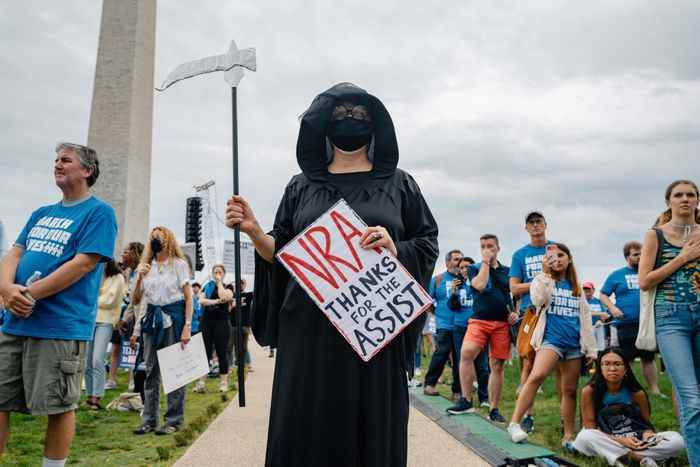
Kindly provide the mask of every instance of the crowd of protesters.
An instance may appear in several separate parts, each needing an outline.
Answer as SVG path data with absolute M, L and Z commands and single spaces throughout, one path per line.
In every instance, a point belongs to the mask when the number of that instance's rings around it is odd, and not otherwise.
M 686 450 L 691 465 L 700 465 L 700 256 L 700 213 L 698 209 L 698 188 L 691 180 L 678 180 L 667 188 L 665 198 L 667 208 L 641 242 L 630 241 L 621 248 L 627 265 L 610 273 L 596 298 L 594 283 L 580 280 L 574 262 L 574 253 L 564 244 L 548 240 L 545 234 L 547 225 L 543 214 L 535 211 L 525 217 L 525 227 L 531 242 L 514 252 L 509 268 L 498 259 L 500 247 L 497 235 L 485 234 L 479 239 L 481 260 L 478 264 L 455 249 L 446 254 L 446 271 L 431 279 L 429 291 L 435 302 L 427 322 L 435 321 L 434 340 L 435 349 L 424 382 L 424 394 L 434 396 L 446 362 L 451 362 L 453 378 L 452 391 L 455 404 L 446 410 L 453 415 L 475 412 L 474 387 L 478 393 L 478 405 L 487 406 L 491 422 L 507 424 L 499 409 L 503 378 L 503 363 L 515 353 L 520 359 L 521 377 L 515 407 L 506 430 L 514 443 L 524 442 L 535 428 L 534 411 L 543 381 L 554 373 L 562 423 L 562 447 L 567 451 L 604 458 L 611 466 L 633 461 L 645 466 L 657 466 L 657 461 L 679 456 Z M 651 421 L 651 407 L 647 392 L 666 399 L 659 389 L 656 362 L 658 353 L 670 377 L 683 435 L 675 432 L 656 432 Z M 633 374 L 631 364 L 637 357 L 648 389 L 644 390 Z M 579 380 L 590 369 L 593 375 L 582 391 L 577 405 Z M 466 320 L 466 333 L 454 323 Z M 576 430 L 576 413 L 580 414 L 580 432 Z M 480 360 L 488 360 L 488 370 Z
M 499 257 L 501 246 L 497 234 L 480 235 L 478 263 L 454 249 L 445 258 L 447 270 L 428 281 L 434 306 L 424 328 L 399 339 L 368 365 L 359 362 L 330 328 L 303 292 L 288 293 L 297 305 L 295 322 L 286 315 L 268 316 L 266 322 L 281 321 L 288 333 L 275 334 L 269 328 L 260 340 L 284 346 L 277 369 L 269 438 L 284 441 L 268 447 L 268 461 L 281 466 L 309 434 L 285 426 L 301 416 L 335 423 L 336 410 L 344 421 L 362 413 L 367 433 L 351 432 L 346 445 L 317 447 L 310 455 L 346 461 L 345 456 L 355 456 L 358 465 L 380 465 L 375 455 L 384 452 L 392 465 L 405 465 L 406 439 L 392 439 L 392 433 L 406 427 L 405 382 L 400 379 L 401 356 L 417 344 L 416 367 L 425 344 L 434 350 L 423 384 L 425 395 L 435 396 L 446 363 L 452 364 L 452 406 L 446 410 L 453 415 L 475 412 L 474 389 L 491 422 L 507 425 L 499 407 L 504 383 L 504 366 L 515 348 L 520 359 L 520 387 L 507 430 L 512 442 L 524 442 L 535 428 L 535 408 L 543 381 L 554 373 L 560 406 L 564 449 L 603 458 L 612 466 L 631 460 L 647 467 L 686 451 L 692 465 L 700 463 L 700 219 L 698 186 L 690 180 L 679 180 L 667 187 L 666 208 L 642 242 L 624 244 L 625 266 L 610 273 L 596 300 L 594 283 L 579 280 L 572 251 L 566 244 L 547 240 L 545 215 L 533 210 L 524 219 L 530 242 L 515 252 L 508 266 Z M 235 345 L 241 345 L 249 369 L 250 295 L 235 303 L 235 286 L 244 292 L 246 283 L 226 284 L 224 265 L 214 265 L 204 286 L 192 281 L 192 270 L 170 228 L 155 226 L 144 243 L 131 242 L 118 261 L 113 258 L 118 229 L 112 207 L 89 193 L 100 173 L 96 151 L 84 146 L 63 142 L 56 147 L 54 175 L 63 200 L 35 210 L 0 265 L 0 289 L 4 310 L 0 346 L 0 454 L 10 436 L 9 413 L 20 412 L 48 416 L 43 466 L 64 466 L 75 431 L 75 415 L 84 381 L 87 410 L 101 410 L 106 389 L 115 387 L 122 342 L 138 351 L 128 387 L 139 393 L 143 409 L 135 434 L 171 434 L 183 428 L 187 387 L 168 393 L 165 417 L 160 418 L 160 373 L 156 351 L 170 345 L 187 345 L 195 333 L 202 333 L 213 376 L 219 378 L 219 391 L 227 392 Z M 367 174 L 367 151 L 372 131 L 381 133 L 373 162 L 387 170 L 375 179 L 377 187 L 390 175 L 404 207 L 401 218 L 383 219 L 397 225 L 369 227 L 360 240 L 362 248 L 384 247 L 401 260 L 414 276 L 427 284 L 437 253 L 437 226 L 414 181 L 395 167 L 393 125 L 381 102 L 353 85 L 341 84 L 326 92 L 335 99 L 315 101 L 304 117 L 308 126 L 331 114 L 334 137 L 330 164 L 323 177 L 330 177 L 346 198 L 358 195 L 356 173 Z M 244 198 L 234 196 L 227 207 L 227 225 L 237 225 L 253 239 L 258 253 L 255 264 L 266 274 L 270 305 L 280 305 L 288 283 L 272 262 L 278 244 L 290 239 L 299 230 L 294 205 L 309 180 L 299 179 L 288 187 L 272 236 L 263 232 Z M 674 388 L 683 434 L 653 429 L 649 397 L 632 372 L 631 363 L 638 357 L 650 393 L 660 395 L 655 366 L 657 352 L 661 354 Z M 337 408 L 322 413 L 289 415 L 299 390 Z M 390 216 L 394 199 L 373 191 L 379 198 L 357 200 L 368 217 Z M 361 399 L 352 383 L 385 388 L 382 401 Z M 232 317 L 241 312 L 244 339 L 236 343 Z M 301 158 L 309 177 L 319 177 L 318 160 Z M 589 367 L 594 373 L 578 397 L 578 382 Z M 354 404 L 344 408 L 334 405 L 340 391 Z M 334 355 L 345 359 L 329 359 L 326 350 L 333 346 Z M 195 384 L 195 393 L 206 390 L 202 380 Z M 305 134 L 319 147 L 318 134 Z M 331 199 L 317 200 L 324 209 Z M 334 440 L 333 429 L 323 434 Z M 579 412 L 581 431 L 575 430 Z
M 0 267 L 0 448 L 1 455 L 10 436 L 9 413 L 19 412 L 48 416 L 42 465 L 52 467 L 64 466 L 75 431 L 76 409 L 103 410 L 105 391 L 115 389 L 124 345 L 138 352 L 129 376 L 127 398 L 136 392 L 139 403 L 132 408 L 141 409 L 141 422 L 133 433 L 137 435 L 153 432 L 164 436 L 183 428 L 186 386 L 169 393 L 164 421 L 160 422 L 160 374 L 156 353 L 158 349 L 179 342 L 184 346 L 202 328 L 208 356 L 220 376 L 219 391 L 228 391 L 229 360 L 234 353 L 230 323 L 236 310 L 232 286 L 223 284 L 223 266 L 214 266 L 211 281 L 200 291 L 199 284 L 191 281 L 192 271 L 172 231 L 165 227 L 155 227 L 144 244 L 136 241 L 128 244 L 118 259 L 113 256 L 117 234 L 117 223 L 112 207 L 90 193 L 90 188 L 99 178 L 99 161 L 94 149 L 71 143 L 61 143 L 56 146 L 54 178 L 63 195 L 61 202 L 39 208 L 33 212 L 13 246 L 3 258 Z M 80 406 L 81 386 L 85 395 L 84 407 Z

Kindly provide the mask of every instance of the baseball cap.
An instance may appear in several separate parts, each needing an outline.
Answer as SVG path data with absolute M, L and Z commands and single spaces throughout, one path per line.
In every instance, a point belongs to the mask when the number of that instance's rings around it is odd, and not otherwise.
M 526 215 L 525 220 L 526 223 L 530 221 L 533 218 L 540 218 L 544 220 L 545 220 L 545 218 L 543 214 L 541 212 L 537 211 L 531 211 Z
M 583 281 L 582 288 L 586 289 L 585 288 L 595 289 L 594 284 L 590 281 L 585 281 L 584 283 Z

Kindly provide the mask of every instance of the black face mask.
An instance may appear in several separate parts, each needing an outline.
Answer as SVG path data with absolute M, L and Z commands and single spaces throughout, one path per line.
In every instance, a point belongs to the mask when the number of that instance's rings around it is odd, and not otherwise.
M 152 238 L 150 242 L 150 246 L 153 253 L 154 254 L 158 254 L 161 250 L 162 252 L 162 242 L 157 238 Z
M 345 119 L 331 122 L 328 129 L 327 134 L 333 145 L 346 152 L 352 152 L 357 150 L 368 144 L 371 139 L 373 128 L 372 124 L 366 121 L 358 120 L 351 118 L 345 118 Z

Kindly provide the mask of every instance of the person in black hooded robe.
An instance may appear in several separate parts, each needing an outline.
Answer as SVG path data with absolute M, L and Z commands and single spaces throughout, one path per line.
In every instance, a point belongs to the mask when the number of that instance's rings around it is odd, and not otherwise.
M 273 230 L 266 234 L 260 227 L 249 204 L 241 196 L 234 196 L 227 203 L 227 226 L 240 225 L 243 232 L 249 235 L 256 248 L 255 290 L 252 313 L 254 337 L 262 345 L 272 345 L 278 349 L 274 376 L 265 466 L 374 467 L 405 466 L 407 462 L 407 431 L 409 407 L 406 373 L 412 373 L 415 346 L 425 318 L 423 314 L 367 363 L 361 359 L 302 288 L 275 258 L 274 254 L 343 197 L 369 226 L 361 239 L 362 247 L 386 247 L 393 253 L 419 283 L 426 287 L 433 271 L 438 252 L 438 228 L 417 184 L 409 174 L 397 168 L 398 150 L 394 127 L 388 112 L 378 99 L 355 85 L 342 82 L 317 96 L 302 117 L 296 153 L 302 173 L 294 176 L 288 184 L 277 212 Z

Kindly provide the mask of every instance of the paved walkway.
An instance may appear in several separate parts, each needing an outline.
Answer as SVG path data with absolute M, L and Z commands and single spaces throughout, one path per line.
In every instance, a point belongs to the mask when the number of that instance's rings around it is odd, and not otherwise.
M 249 374 L 246 383 L 246 407 L 239 409 L 237 397 L 211 424 L 198 440 L 190 446 L 183 456 L 175 465 L 177 467 L 260 466 L 264 465 L 269 408 L 274 366 L 274 359 L 268 357 L 266 352 L 251 339 L 249 347 L 255 371 Z M 409 420 L 408 463 L 409 467 L 454 466 L 468 466 L 472 467 L 489 466 L 483 460 L 418 411 L 411 408 Z

